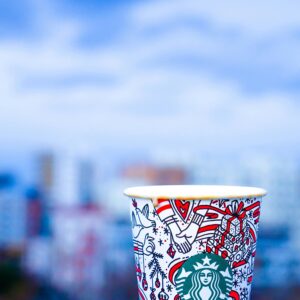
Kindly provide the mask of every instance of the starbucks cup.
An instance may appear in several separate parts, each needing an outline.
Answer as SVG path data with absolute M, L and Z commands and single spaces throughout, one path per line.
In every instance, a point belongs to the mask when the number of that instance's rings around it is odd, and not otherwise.
M 146 300 L 189 300 L 250 299 L 250 295 L 256 249 L 258 227 L 260 214 L 261 199 L 267 192 L 260 188 L 236 186 L 217 186 L 183 185 L 181 186 L 150 186 L 129 188 L 124 191 L 125 195 L 131 198 L 131 211 L 134 251 L 139 299 Z

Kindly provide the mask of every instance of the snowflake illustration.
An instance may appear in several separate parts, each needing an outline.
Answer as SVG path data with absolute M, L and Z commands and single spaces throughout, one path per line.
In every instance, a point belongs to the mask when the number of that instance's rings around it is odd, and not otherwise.
M 240 300 L 248 300 L 249 293 L 247 288 L 243 288 L 240 295 L 240 297 L 241 295 Z
M 164 228 L 164 234 L 167 235 L 169 234 L 169 232 L 168 228 Z
M 248 276 L 247 277 L 247 272 L 246 271 L 242 271 L 241 270 L 240 275 L 242 281 L 246 280 Z
M 158 232 L 158 228 L 154 227 L 153 229 L 153 233 L 156 235 Z
M 238 275 L 238 270 L 236 269 L 233 270 L 233 275 L 236 276 Z
M 236 288 L 238 287 L 239 283 L 237 279 L 236 278 L 233 282 L 233 287 Z
M 158 239 L 160 240 L 158 241 L 160 246 L 164 245 L 163 244 L 163 243 L 162 239 Z
M 172 292 L 173 287 L 169 284 L 167 286 L 167 290 L 168 292 Z

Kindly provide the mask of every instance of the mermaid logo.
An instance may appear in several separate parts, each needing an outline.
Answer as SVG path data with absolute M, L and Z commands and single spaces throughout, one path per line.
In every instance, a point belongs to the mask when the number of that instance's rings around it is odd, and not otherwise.
M 204 253 L 192 257 L 185 262 L 179 270 L 175 278 L 176 288 L 180 296 L 184 300 L 211 300 L 228 299 L 232 286 L 232 272 L 228 262 L 221 257 L 211 253 Z

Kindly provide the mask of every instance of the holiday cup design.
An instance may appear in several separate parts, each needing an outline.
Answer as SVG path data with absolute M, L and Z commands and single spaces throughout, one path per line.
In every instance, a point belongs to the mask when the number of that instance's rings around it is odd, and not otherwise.
M 250 295 L 256 249 L 258 225 L 260 213 L 261 197 L 265 194 L 264 190 L 258 189 L 251 193 L 245 187 L 245 191 L 234 196 L 228 195 L 224 192 L 219 195 L 223 196 L 216 199 L 216 195 L 208 196 L 196 195 L 191 200 L 184 199 L 184 195 L 168 198 L 168 193 L 163 197 L 150 200 L 146 196 L 127 193 L 132 199 L 131 204 L 131 211 L 134 251 L 138 284 L 139 299 L 152 300 L 174 299 L 178 300 L 233 299 L 248 300 Z M 211 189 L 221 189 L 212 185 Z M 190 186 L 184 186 L 185 191 Z

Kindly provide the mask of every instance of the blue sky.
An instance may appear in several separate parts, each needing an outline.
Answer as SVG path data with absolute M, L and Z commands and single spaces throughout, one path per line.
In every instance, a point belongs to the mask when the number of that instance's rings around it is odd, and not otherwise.
M 244 3 L 237 1 L 220 2 L 188 1 L 49 1 L 29 0 L 8 2 L 1 0 L 0 5 L 0 141 L 4 158 L 6 153 L 21 157 L 22 152 L 47 148 L 72 150 L 86 148 L 96 151 L 103 149 L 112 149 L 116 152 L 126 149 L 144 150 L 169 149 L 173 151 L 189 149 L 216 153 L 255 150 L 290 153 L 299 152 L 300 125 L 299 121 L 300 63 L 298 56 L 300 49 L 300 4 L 294 1 L 271 1 Z

